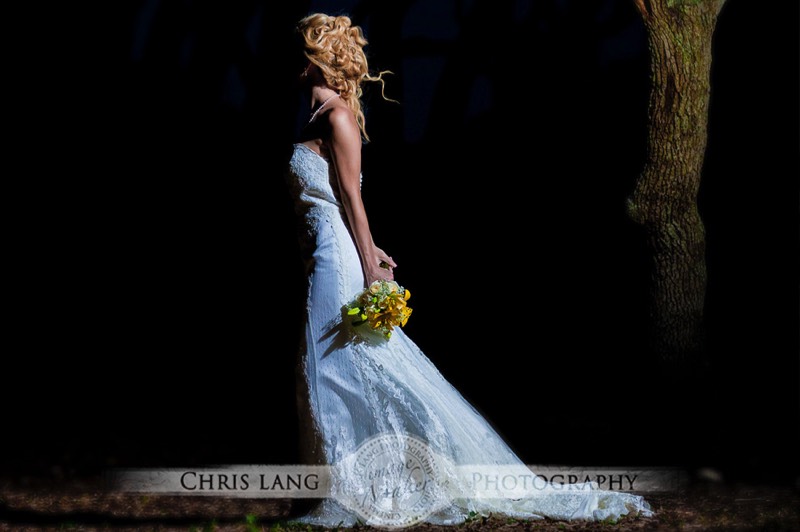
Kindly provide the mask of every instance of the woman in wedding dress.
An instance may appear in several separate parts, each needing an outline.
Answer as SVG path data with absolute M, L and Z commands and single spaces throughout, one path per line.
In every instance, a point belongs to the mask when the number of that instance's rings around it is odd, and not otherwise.
M 302 455 L 306 463 L 331 467 L 331 494 L 294 522 L 330 527 L 351 526 L 359 522 L 392 528 L 421 522 L 456 525 L 475 515 L 504 515 L 509 517 L 599 520 L 630 515 L 652 515 L 649 504 L 640 496 L 629 493 L 599 490 L 593 483 L 566 485 L 546 482 L 522 462 L 483 417 L 458 392 L 399 327 L 389 339 L 359 332 L 342 309 L 375 280 L 393 280 L 396 262 L 374 243 L 361 193 L 361 145 L 367 137 L 360 99 L 362 82 L 382 82 L 381 77 L 370 75 L 363 48 L 367 43 L 361 30 L 346 17 L 312 14 L 298 23 L 302 60 L 301 85 L 311 100 L 311 114 L 290 159 L 287 178 L 298 216 L 308 284 L 305 330 L 297 369 Z

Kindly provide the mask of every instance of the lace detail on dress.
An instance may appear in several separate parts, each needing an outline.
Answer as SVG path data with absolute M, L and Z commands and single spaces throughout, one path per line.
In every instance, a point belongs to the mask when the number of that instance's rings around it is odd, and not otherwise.
M 311 463 L 330 464 L 336 472 L 338 493 L 365 493 L 369 488 L 367 479 L 351 474 L 346 466 L 350 457 L 364 442 L 381 435 L 414 436 L 442 459 L 441 475 L 447 502 L 424 518 L 428 522 L 451 525 L 463 522 L 471 512 L 500 514 L 514 517 L 600 520 L 635 513 L 651 515 L 650 507 L 642 497 L 628 493 L 597 490 L 593 485 L 579 485 L 567 490 L 548 486 L 511 497 L 501 493 L 497 498 L 472 498 L 470 488 L 455 471 L 458 466 L 474 465 L 510 468 L 520 475 L 534 475 L 490 425 L 443 376 L 402 329 L 396 329 L 390 340 L 356 331 L 344 315 L 343 307 L 364 288 L 363 269 L 338 196 L 338 184 L 327 161 L 308 147 L 298 143 L 291 159 L 287 176 L 297 212 L 301 220 L 300 233 L 308 279 L 305 331 L 298 366 L 298 404 L 301 427 L 305 429 L 302 443 L 309 451 L 302 455 Z M 353 525 L 361 518 L 337 499 L 324 499 L 312 512 L 296 521 L 324 526 Z

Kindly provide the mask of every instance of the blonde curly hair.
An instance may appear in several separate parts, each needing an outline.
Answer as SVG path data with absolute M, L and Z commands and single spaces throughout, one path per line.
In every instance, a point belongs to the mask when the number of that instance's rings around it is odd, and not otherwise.
M 320 69 L 327 84 L 339 93 L 341 99 L 346 103 L 353 113 L 363 138 L 369 140 L 365 128 L 365 119 L 361 100 L 363 81 L 381 82 L 381 93 L 384 99 L 392 101 L 384 95 L 385 83 L 382 75 L 392 72 L 382 70 L 376 77 L 369 73 L 367 58 L 363 49 L 368 43 L 360 27 L 353 24 L 348 16 L 330 16 L 319 12 L 307 16 L 300 20 L 296 28 L 304 40 L 304 56 Z

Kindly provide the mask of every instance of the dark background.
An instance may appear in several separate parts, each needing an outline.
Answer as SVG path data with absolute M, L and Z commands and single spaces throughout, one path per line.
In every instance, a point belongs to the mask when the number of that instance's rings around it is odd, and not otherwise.
M 376 242 L 398 261 L 397 279 L 412 291 L 413 316 L 405 329 L 450 381 L 490 419 L 523 459 L 532 464 L 713 466 L 732 479 L 795 483 L 798 473 L 798 5 L 786 2 L 782 13 L 745 0 L 728 0 L 715 34 L 708 150 L 699 201 L 707 232 L 708 295 L 707 299 L 708 367 L 684 386 L 665 379 L 648 346 L 646 327 L 647 257 L 639 231 L 625 216 L 625 199 L 642 166 L 649 81 L 645 30 L 632 2 L 572 0 L 302 3 L 279 14 L 264 0 L 231 3 L 144 1 L 89 7 L 31 5 L 15 47 L 20 69 L 8 71 L 19 96 L 7 101 L 14 116 L 8 162 L 11 262 L 9 340 L 4 352 L 3 471 L 67 479 L 117 466 L 183 466 L 222 463 L 293 464 L 297 445 L 293 373 L 305 295 L 292 206 L 282 175 L 298 128 L 309 106 L 296 94 L 287 54 L 293 23 L 309 11 L 348 12 L 366 31 L 371 68 L 392 70 L 386 90 L 400 105 L 382 101 L 376 86 L 364 94 L 371 143 L 364 147 L 364 192 Z

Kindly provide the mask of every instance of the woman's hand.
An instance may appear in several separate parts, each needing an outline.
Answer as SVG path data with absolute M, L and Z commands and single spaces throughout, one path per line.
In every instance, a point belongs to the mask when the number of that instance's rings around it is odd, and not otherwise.
M 397 265 L 390 256 L 378 247 L 374 247 L 373 258 L 369 261 L 370 263 L 365 265 L 365 274 L 367 287 L 376 280 L 394 280 L 393 270 Z

